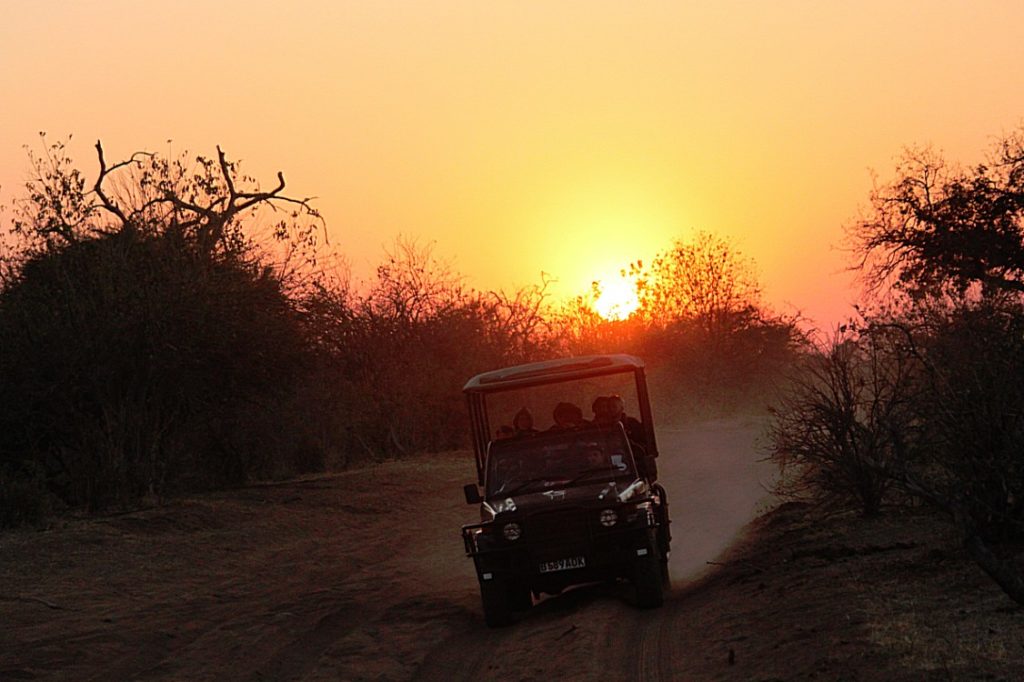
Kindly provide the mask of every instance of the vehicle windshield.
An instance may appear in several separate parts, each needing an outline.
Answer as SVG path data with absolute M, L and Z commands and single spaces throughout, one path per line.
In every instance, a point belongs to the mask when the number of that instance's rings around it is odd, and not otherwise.
M 487 459 L 486 488 L 488 498 L 535 492 L 557 486 L 561 488 L 590 484 L 600 481 L 633 480 L 637 477 L 635 464 L 622 427 L 617 425 L 607 428 L 592 427 L 579 430 L 544 434 L 531 437 L 515 438 L 492 442 Z

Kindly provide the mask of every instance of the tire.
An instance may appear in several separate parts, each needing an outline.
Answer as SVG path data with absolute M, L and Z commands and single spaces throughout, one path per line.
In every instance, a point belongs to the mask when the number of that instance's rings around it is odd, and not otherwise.
M 654 490 L 660 498 L 661 502 L 656 513 L 659 527 L 659 536 L 660 548 L 663 556 L 667 556 L 670 550 L 671 537 L 669 509 L 667 494 L 663 486 L 659 484 L 654 484 Z
M 634 565 L 634 585 L 636 592 L 636 599 L 637 607 L 643 609 L 657 608 L 663 605 L 664 597 L 664 590 L 662 560 L 656 549 L 646 556 L 638 558 Z
M 658 536 L 659 552 L 659 556 L 661 575 L 664 587 L 668 588 L 670 584 L 669 563 L 670 540 L 668 536 L 668 531 L 667 526 L 662 526 L 659 530 Z
M 520 585 L 512 585 L 509 589 L 509 602 L 513 611 L 521 612 L 531 610 L 533 603 L 530 588 Z
M 492 580 L 480 583 L 481 597 L 485 621 L 488 627 L 494 628 L 507 626 L 513 622 L 512 613 L 512 604 L 510 598 L 510 591 L 507 585 L 501 581 Z

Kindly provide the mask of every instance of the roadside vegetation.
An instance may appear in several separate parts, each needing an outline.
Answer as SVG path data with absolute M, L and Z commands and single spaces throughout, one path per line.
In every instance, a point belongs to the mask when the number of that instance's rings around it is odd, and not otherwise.
M 806 508 L 876 517 L 895 507 L 927 505 L 947 515 L 966 552 L 1017 604 L 1024 600 L 1024 130 L 1002 138 L 982 165 L 959 167 L 926 150 L 910 150 L 890 181 L 875 187 L 863 216 L 848 228 L 851 251 L 868 287 L 856 316 L 825 339 L 806 337 L 796 316 L 777 315 L 762 303 L 755 265 L 730 242 L 700 232 L 622 273 L 638 291 L 639 309 L 620 321 L 596 313 L 600 287 L 561 305 L 550 300 L 547 281 L 511 291 L 477 291 L 430 245 L 401 239 L 386 249 L 371 281 L 354 283 L 324 238 L 324 225 L 309 199 L 287 195 L 282 174 L 265 190 L 218 149 L 215 158 L 142 154 L 109 163 L 97 142 L 97 171 L 89 181 L 60 143 L 44 143 L 23 193 L 5 208 L 0 260 L 0 526 L 32 524 L 61 509 L 123 508 L 157 502 L 166 495 L 352 466 L 411 453 L 463 447 L 468 432 L 460 387 L 470 375 L 499 366 L 570 354 L 631 351 L 648 360 L 653 392 L 683 417 L 772 408 L 767 453 L 780 467 L 779 495 L 814 503 Z
M 461 386 L 470 375 L 499 366 L 569 354 L 630 351 L 647 360 L 657 405 L 671 405 L 677 416 L 701 417 L 753 410 L 769 413 L 767 455 L 781 468 L 776 494 L 794 501 L 753 523 L 751 537 L 687 595 L 693 641 L 720 632 L 690 675 L 712 677 L 725 670 L 785 676 L 799 670 L 884 680 L 913 671 L 950 680 L 991 671 L 1008 679 L 1019 676 L 1018 609 L 1003 603 L 1024 604 L 1024 128 L 1001 139 L 983 164 L 961 168 L 926 150 L 909 150 L 890 181 L 877 185 L 861 218 L 847 228 L 851 251 L 868 287 L 854 318 L 822 338 L 803 333 L 798 317 L 778 315 L 762 303 L 755 264 L 726 240 L 700 232 L 622 273 L 636 288 L 640 307 L 624 320 L 605 319 L 594 305 L 602 286 L 561 305 L 550 300 L 547 281 L 512 291 L 474 290 L 431 245 L 401 239 L 387 248 L 370 282 L 352 282 L 324 237 L 324 225 L 310 200 L 289 195 L 282 175 L 266 190 L 218 149 L 213 158 L 147 154 L 109 163 L 97 143 L 96 172 L 88 179 L 58 142 L 29 157 L 33 175 L 0 219 L 0 528 L 35 524 L 62 510 L 127 509 L 157 504 L 169 495 L 355 466 L 412 453 L 464 447 L 467 429 Z
M 857 262 L 870 291 L 857 317 L 809 354 L 775 410 L 771 436 L 771 455 L 784 470 L 779 492 L 834 509 L 855 509 L 867 518 L 879 514 L 885 505 L 925 504 L 947 515 L 968 554 L 1017 604 L 1024 604 L 1024 379 L 1024 129 L 1000 139 L 984 163 L 963 169 L 926 150 L 908 151 L 893 180 L 874 189 L 865 215 L 848 229 Z
M 170 494 L 351 466 L 415 452 L 462 448 L 468 432 L 461 387 L 471 375 L 495 367 L 568 354 L 633 351 L 651 364 L 655 390 L 672 399 L 695 395 L 679 405 L 693 415 L 754 407 L 764 410 L 764 390 L 803 344 L 795 320 L 771 314 L 762 304 L 753 265 L 727 242 L 707 233 L 678 242 L 647 265 L 636 263 L 626 275 L 637 288 L 641 309 L 624 321 L 608 321 L 596 313 L 592 294 L 558 306 L 549 297 L 547 280 L 511 292 L 474 290 L 431 245 L 402 239 L 387 247 L 371 281 L 355 283 L 345 274 L 344 259 L 325 243 L 325 226 L 310 199 L 289 195 L 281 173 L 267 190 L 218 148 L 214 157 L 142 153 L 111 162 L 98 142 L 92 175 L 70 158 L 65 144 L 43 138 L 39 153 L 30 153 L 31 178 L 5 208 L 0 246 L 0 525 L 34 523 L 54 510 L 123 508 L 153 503 Z

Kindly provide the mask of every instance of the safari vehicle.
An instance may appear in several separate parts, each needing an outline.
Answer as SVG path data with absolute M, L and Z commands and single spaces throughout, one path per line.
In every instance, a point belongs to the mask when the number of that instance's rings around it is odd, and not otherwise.
M 642 360 L 628 355 L 599 355 L 555 360 L 512 367 L 480 374 L 467 381 L 464 390 L 469 407 L 478 482 L 464 486 L 466 502 L 479 505 L 481 522 L 462 527 L 466 553 L 475 563 L 486 621 L 491 628 L 512 623 L 515 613 L 529 609 L 542 594 L 557 594 L 569 586 L 600 581 L 627 581 L 635 587 L 636 605 L 642 608 L 660 607 L 668 580 L 669 520 L 666 492 L 656 481 L 655 459 L 658 453 Z M 593 421 L 551 425 L 553 406 L 565 403 L 598 407 L 611 396 L 639 413 L 639 419 L 621 417 L 609 421 L 603 410 Z M 537 428 L 514 431 L 510 426 L 526 410 Z

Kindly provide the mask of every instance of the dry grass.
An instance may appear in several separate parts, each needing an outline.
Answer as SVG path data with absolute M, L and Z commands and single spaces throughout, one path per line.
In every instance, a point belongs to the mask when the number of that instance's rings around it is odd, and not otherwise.
M 856 516 L 808 517 L 806 510 L 791 507 L 762 518 L 757 536 L 744 550 L 747 556 L 755 553 L 765 570 L 759 577 L 763 582 L 782 581 L 798 589 L 790 594 L 802 603 L 787 606 L 778 616 L 779 625 L 814 629 L 829 634 L 810 643 L 819 660 L 833 660 L 845 679 L 1024 680 L 1024 611 L 1008 598 L 966 555 L 944 517 L 924 509 L 889 510 L 880 518 L 868 520 Z M 817 623 L 806 621 L 807 616 L 823 615 L 806 605 L 831 604 L 830 614 Z M 835 657 L 834 642 L 844 642 L 850 655 Z M 804 676 L 796 668 L 781 677 L 793 680 Z

